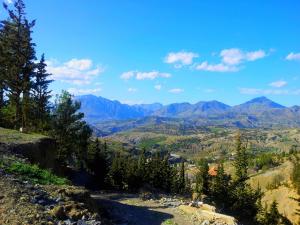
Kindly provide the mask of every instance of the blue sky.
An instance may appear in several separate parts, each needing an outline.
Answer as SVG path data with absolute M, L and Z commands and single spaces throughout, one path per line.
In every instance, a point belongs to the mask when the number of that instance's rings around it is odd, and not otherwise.
M 29 18 L 37 20 L 33 35 L 38 55 L 45 53 L 48 61 L 48 69 L 56 80 L 51 87 L 56 94 L 63 88 L 77 95 L 90 93 L 130 104 L 160 102 L 165 104 L 173 102 L 196 102 L 202 100 L 218 100 L 231 105 L 238 104 L 255 97 L 264 95 L 286 106 L 300 104 L 300 1 L 254 0 L 249 1 L 229 0 L 180 0 L 129 0 L 88 0 L 59 0 L 25 0 Z M 1 8 L 0 17 L 4 18 L 4 12 Z

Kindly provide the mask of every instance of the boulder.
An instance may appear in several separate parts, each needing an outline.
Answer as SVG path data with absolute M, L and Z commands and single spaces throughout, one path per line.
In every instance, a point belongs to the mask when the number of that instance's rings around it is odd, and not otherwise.
M 217 213 L 212 211 L 214 209 L 207 206 L 209 205 L 205 204 L 206 205 L 206 209 L 202 208 L 191 207 L 186 205 L 180 205 L 178 208 L 186 214 L 190 216 L 190 218 L 194 218 L 195 220 L 199 221 L 200 224 L 206 224 L 208 220 L 209 222 L 209 224 L 228 225 L 238 225 L 237 220 L 233 217 L 222 214 Z
M 62 219 L 66 218 L 66 215 L 64 207 L 59 205 L 59 206 L 54 207 L 50 212 L 50 214 L 54 217 L 59 218 L 57 219 Z

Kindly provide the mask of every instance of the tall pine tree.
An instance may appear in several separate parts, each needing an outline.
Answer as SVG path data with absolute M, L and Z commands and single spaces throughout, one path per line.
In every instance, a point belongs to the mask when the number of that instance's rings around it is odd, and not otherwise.
M 25 3 L 21 0 L 17 0 L 14 4 L 14 9 L 9 9 L 5 3 L 3 8 L 8 12 L 9 18 L 5 20 L 1 21 L 1 29 L 0 42 L 2 47 L 0 48 L 1 54 L 1 74 L 2 90 L 5 86 L 12 107 L 14 108 L 14 119 L 13 123 L 15 128 L 21 127 L 25 127 L 29 124 L 30 104 L 31 103 L 30 96 L 30 92 L 35 66 L 35 45 L 32 41 L 31 35 L 32 33 L 32 29 L 35 25 L 35 21 L 28 21 L 25 12 Z
M 40 60 L 38 64 L 37 62 L 36 70 L 34 74 L 33 92 L 34 106 L 34 110 L 35 124 L 38 129 L 42 129 L 46 127 L 45 126 L 49 121 L 50 108 L 49 105 L 49 100 L 51 97 L 51 91 L 47 88 L 49 88 L 49 84 L 53 81 L 48 78 L 52 74 L 47 73 L 45 59 L 45 57 L 43 53 Z
M 245 182 L 248 178 L 248 171 L 247 173 L 248 167 L 248 159 L 246 149 L 246 147 L 242 145 L 241 135 L 240 131 L 237 135 L 236 140 L 236 152 L 234 165 L 235 167 L 236 179 L 237 183 L 244 184 Z

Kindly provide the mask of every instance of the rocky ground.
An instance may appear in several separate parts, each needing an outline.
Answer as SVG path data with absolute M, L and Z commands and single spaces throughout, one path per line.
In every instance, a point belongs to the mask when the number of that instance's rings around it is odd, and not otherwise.
M 100 212 L 94 200 L 90 198 L 89 192 L 84 189 L 72 186 L 39 185 L 35 185 L 31 184 L 27 181 L 22 180 L 12 175 L 7 174 L 0 170 L 0 225 L 51 225 L 62 224 L 69 225 L 73 224 L 84 225 L 98 225 L 111 224 L 107 221 L 106 221 L 100 217 Z
M 189 203 L 175 197 L 161 197 L 157 199 L 151 199 L 146 200 L 137 195 L 132 194 L 112 193 L 100 193 L 92 195 L 92 197 L 98 200 L 100 204 L 107 208 L 115 224 L 122 225 L 235 225 L 237 224 L 236 220 L 232 217 L 220 214 L 214 212 L 214 208 L 205 204 L 203 208 L 190 207 L 188 204 Z
M 99 225 L 108 225 L 112 224 L 121 225 L 222 225 L 236 225 L 234 218 L 215 213 L 213 208 L 205 207 L 201 209 L 188 206 L 188 203 L 175 197 L 159 197 L 151 200 L 151 196 L 146 199 L 138 195 L 119 193 L 99 193 L 91 195 L 88 191 L 82 188 L 73 186 L 40 185 L 32 184 L 13 175 L 7 174 L 0 170 L 0 224 L 3 225 Z M 104 211 L 99 208 L 100 205 L 108 214 L 105 218 L 102 216 Z

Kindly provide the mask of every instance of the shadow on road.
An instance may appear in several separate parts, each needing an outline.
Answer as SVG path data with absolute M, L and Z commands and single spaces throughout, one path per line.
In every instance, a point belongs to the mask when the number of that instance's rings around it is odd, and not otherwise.
M 155 211 L 155 208 L 131 205 L 124 204 L 117 201 L 117 196 L 115 196 L 111 199 L 103 198 L 99 196 L 93 196 L 93 198 L 97 200 L 101 206 L 105 208 L 110 216 L 113 222 L 117 224 L 140 225 L 161 225 L 165 221 L 173 218 L 173 215 L 167 213 Z

